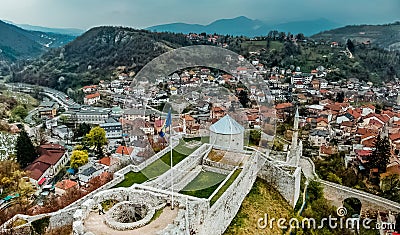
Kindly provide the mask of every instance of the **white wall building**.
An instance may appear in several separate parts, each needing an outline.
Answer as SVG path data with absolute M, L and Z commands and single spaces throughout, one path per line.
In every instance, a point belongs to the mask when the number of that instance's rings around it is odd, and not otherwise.
M 210 144 L 218 148 L 233 151 L 242 151 L 244 146 L 244 127 L 242 126 L 232 118 L 228 115 L 226 115 L 217 122 L 210 126 Z

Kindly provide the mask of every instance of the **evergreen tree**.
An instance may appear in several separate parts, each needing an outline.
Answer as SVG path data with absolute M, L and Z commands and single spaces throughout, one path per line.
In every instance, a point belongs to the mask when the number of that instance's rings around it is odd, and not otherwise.
M 239 92 L 238 97 L 239 101 L 244 108 L 247 108 L 249 105 L 250 99 L 249 99 L 247 91 L 243 90 Z
M 37 157 L 37 154 L 34 146 L 31 140 L 25 130 L 22 130 L 19 135 L 17 139 L 16 146 L 16 155 L 17 161 L 20 165 L 23 169 L 24 168 L 34 161 Z
M 353 42 L 349 39 L 348 39 L 346 44 L 347 46 L 347 47 L 351 53 L 354 53 L 355 47 Z
M 386 168 L 390 161 L 391 152 L 390 151 L 390 143 L 387 137 L 382 138 L 378 135 L 377 139 L 375 143 L 375 148 L 372 153 L 369 157 L 368 166 L 369 169 L 376 168 L 378 168 L 380 174 L 386 172 Z

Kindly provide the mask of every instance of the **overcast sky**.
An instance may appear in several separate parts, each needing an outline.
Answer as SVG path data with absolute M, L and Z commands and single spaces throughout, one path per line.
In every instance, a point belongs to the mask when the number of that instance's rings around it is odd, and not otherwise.
M 272 23 L 321 18 L 325 18 L 341 24 L 377 24 L 393 22 L 400 19 L 400 0 L 194 0 L 72 0 L 1 0 L 0 13 L 0 19 L 8 20 L 21 24 L 27 24 L 51 27 L 69 27 L 85 29 L 100 25 L 121 25 L 142 28 L 154 25 L 177 22 L 207 24 L 217 19 L 224 18 L 232 18 L 243 15 L 253 19 L 258 19 Z

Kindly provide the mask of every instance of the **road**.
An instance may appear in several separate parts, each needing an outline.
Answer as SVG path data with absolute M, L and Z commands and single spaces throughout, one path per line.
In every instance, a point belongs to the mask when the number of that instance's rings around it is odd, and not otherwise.
M 41 94 L 45 95 L 57 102 L 62 106 L 67 109 L 74 106 L 81 106 L 69 97 L 64 93 L 60 91 L 46 87 L 21 83 L 5 83 L 5 85 L 13 90 L 15 89 L 23 91 L 24 89 L 26 92 L 30 92 L 36 89 L 39 89 Z

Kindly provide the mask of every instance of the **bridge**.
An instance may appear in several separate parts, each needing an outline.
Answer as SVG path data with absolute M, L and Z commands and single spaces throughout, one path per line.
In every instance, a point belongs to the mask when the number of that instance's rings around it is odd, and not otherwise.
M 361 202 L 362 206 L 362 211 L 366 210 L 375 211 L 379 210 L 380 211 L 385 211 L 400 212 L 400 204 L 396 202 L 374 195 L 366 192 L 341 185 L 326 181 L 322 180 L 318 180 L 323 188 L 325 198 L 332 202 L 333 206 L 339 207 L 343 206 L 344 200 L 348 198 L 357 198 Z
M 302 157 L 300 161 L 300 165 L 304 174 L 307 179 L 315 180 L 319 182 L 323 188 L 325 198 L 330 201 L 331 201 L 334 206 L 339 207 L 343 206 L 344 200 L 350 198 L 356 198 L 361 202 L 362 206 L 362 211 L 378 211 L 385 211 L 400 212 L 400 203 L 395 202 L 378 196 L 373 194 L 334 183 L 319 179 L 315 172 L 315 168 L 314 164 L 311 159 Z

